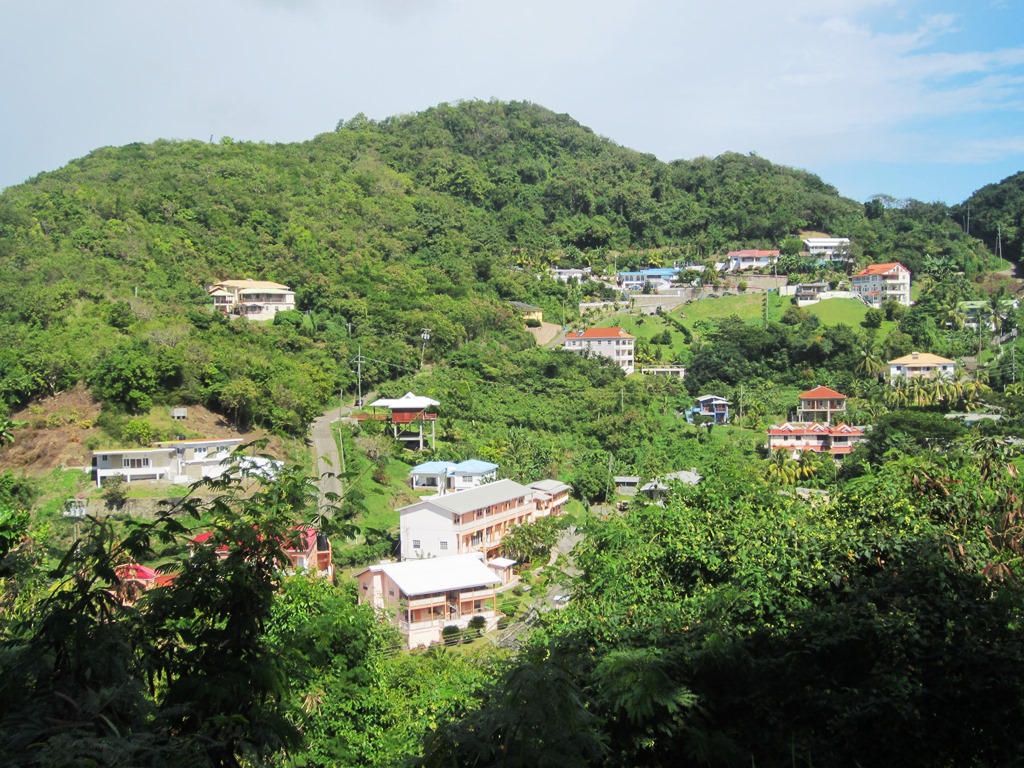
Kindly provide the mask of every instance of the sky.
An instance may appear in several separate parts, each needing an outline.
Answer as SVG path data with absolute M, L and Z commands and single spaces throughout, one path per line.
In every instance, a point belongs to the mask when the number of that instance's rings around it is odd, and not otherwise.
M 375 120 L 469 98 L 529 101 L 570 116 L 614 142 L 671 161 L 736 151 L 816 173 L 846 196 L 863 201 L 876 194 L 955 204 L 979 188 L 1024 170 L 1024 0 L 504 0 L 77 0 L 0 0 L 0 188 L 20 183 L 100 147 L 166 138 L 287 142 L 307 140 L 360 112 Z

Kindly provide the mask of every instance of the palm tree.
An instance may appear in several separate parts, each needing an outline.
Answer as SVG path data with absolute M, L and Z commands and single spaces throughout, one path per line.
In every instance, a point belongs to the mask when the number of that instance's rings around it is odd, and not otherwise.
M 905 408 L 910 402 L 909 389 L 907 385 L 904 381 L 900 381 L 895 385 L 888 389 L 883 396 L 883 401 L 885 405 L 891 409 Z
M 780 448 L 774 451 L 765 468 L 765 477 L 770 481 L 774 481 L 784 485 L 793 485 L 799 477 L 799 464 L 791 458 L 788 449 Z
M 858 360 L 855 370 L 860 373 L 870 376 L 874 376 L 881 372 L 883 366 L 883 362 L 876 352 L 874 344 L 867 341 L 865 341 L 858 353 Z
M 799 479 L 809 480 L 817 475 L 821 467 L 821 463 L 820 456 L 814 451 L 808 450 L 801 453 L 798 463 L 798 475 Z
M 963 329 L 966 321 L 966 315 L 960 305 L 959 299 L 955 296 L 949 296 L 946 303 L 940 307 L 940 322 L 945 326 L 956 331 Z

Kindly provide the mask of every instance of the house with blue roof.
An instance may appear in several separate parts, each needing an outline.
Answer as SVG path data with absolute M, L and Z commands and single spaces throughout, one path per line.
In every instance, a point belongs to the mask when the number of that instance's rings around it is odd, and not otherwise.
M 409 473 L 411 489 L 433 491 L 438 495 L 477 487 L 485 483 L 497 479 L 498 464 L 474 459 L 461 462 L 433 461 L 424 463 L 412 468 Z

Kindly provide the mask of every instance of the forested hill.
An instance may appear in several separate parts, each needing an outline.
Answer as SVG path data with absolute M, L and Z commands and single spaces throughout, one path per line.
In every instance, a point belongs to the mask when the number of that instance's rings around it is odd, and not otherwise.
M 469 340 L 496 335 L 513 347 L 527 343 L 504 300 L 517 299 L 558 307 L 565 289 L 517 267 L 589 262 L 599 267 L 611 263 L 610 251 L 626 251 L 618 265 L 676 258 L 707 259 L 734 247 L 778 246 L 779 240 L 804 228 L 852 236 L 860 257 L 898 257 L 914 269 L 926 253 L 970 272 L 983 256 L 983 245 L 964 237 L 945 209 L 860 205 L 812 175 L 739 154 L 667 164 L 604 140 L 570 118 L 527 103 L 469 102 L 376 122 L 358 116 L 307 142 L 291 144 L 168 142 L 103 149 L 0 194 L 0 273 L 6 286 L 0 301 L 0 402 L 10 408 L 85 379 L 108 406 L 141 411 L 154 401 L 203 402 L 243 420 L 298 431 L 340 386 L 351 386 L 350 360 L 360 347 L 374 351 L 365 375 L 370 383 L 419 365 L 421 328 L 433 329 L 428 358 L 439 360 Z M 273 326 L 222 322 L 209 314 L 204 286 L 220 278 L 264 278 L 294 286 L 304 316 Z
M 970 232 L 983 240 L 993 250 L 999 245 L 1004 256 L 1016 262 L 1024 256 L 1024 172 L 1020 172 L 997 183 L 987 185 L 978 190 L 962 204 L 953 208 L 952 213 L 956 220 L 970 227 Z

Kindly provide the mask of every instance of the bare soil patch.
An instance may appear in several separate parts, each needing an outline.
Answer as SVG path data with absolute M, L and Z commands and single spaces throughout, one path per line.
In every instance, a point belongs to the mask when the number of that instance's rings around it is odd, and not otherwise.
M 27 423 L 14 431 L 15 444 L 0 448 L 0 469 L 9 468 L 19 469 L 30 475 L 44 475 L 58 468 L 77 468 L 92 465 L 92 450 L 86 445 L 100 443 L 97 448 L 115 445 L 95 424 L 102 408 L 85 387 L 80 386 L 36 402 L 13 415 L 13 420 Z M 268 439 L 267 447 L 261 451 L 280 458 L 284 457 L 283 441 L 263 430 L 240 431 L 221 416 L 201 406 L 189 405 L 187 420 L 172 423 L 168 413 L 155 412 L 149 419 L 156 427 L 171 423 L 182 428 L 182 434 L 191 437 L 222 438 L 238 437 L 247 442 L 259 439 Z

